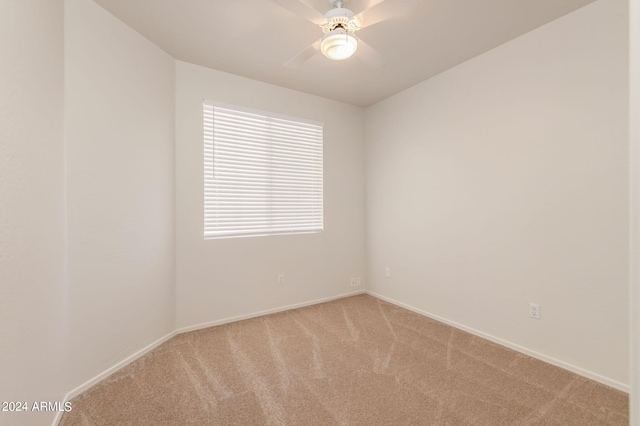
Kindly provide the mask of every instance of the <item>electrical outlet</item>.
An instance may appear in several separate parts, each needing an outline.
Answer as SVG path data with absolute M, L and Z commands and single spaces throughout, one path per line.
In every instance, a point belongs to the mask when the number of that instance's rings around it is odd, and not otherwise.
M 391 268 L 387 266 L 386 268 L 385 266 L 385 276 L 386 278 L 390 278 L 391 276 Z
M 529 303 L 529 316 L 532 318 L 536 319 L 540 319 L 540 306 L 537 304 L 533 303 Z
M 361 277 L 356 277 L 356 284 L 354 285 L 359 286 L 363 285 L 362 284 L 362 280 Z
M 352 277 L 350 281 L 350 285 L 351 287 L 355 287 L 357 285 L 356 282 L 356 278 L 354 277 Z
M 284 274 L 283 273 L 279 273 L 277 279 L 279 285 L 283 285 L 285 282 Z

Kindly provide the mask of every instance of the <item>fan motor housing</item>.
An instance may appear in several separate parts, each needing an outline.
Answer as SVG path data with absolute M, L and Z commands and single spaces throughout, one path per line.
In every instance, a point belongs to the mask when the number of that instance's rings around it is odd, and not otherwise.
M 327 19 L 327 23 L 322 26 L 324 34 L 337 29 L 344 29 L 345 31 L 352 32 L 361 28 L 358 22 L 354 19 L 355 15 L 351 10 L 341 7 L 335 7 L 327 12 L 325 16 Z

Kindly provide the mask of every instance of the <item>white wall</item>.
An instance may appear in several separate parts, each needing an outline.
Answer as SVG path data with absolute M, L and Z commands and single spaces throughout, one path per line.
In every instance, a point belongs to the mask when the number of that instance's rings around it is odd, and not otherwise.
M 392 97 L 366 110 L 367 160 L 368 268 L 369 290 L 526 349 L 554 358 L 622 389 L 629 383 L 628 354 L 628 21 L 626 0 L 600 0 Z M 542 320 L 528 318 L 528 302 L 541 304 Z M 384 279 L 384 266 L 391 266 L 392 278 Z
M 63 126 L 63 0 L 41 0 L 37 1 L 0 1 L 0 401 L 61 401 L 67 389 L 61 353 L 65 337 L 64 326 L 65 281 L 64 276 L 64 151 Z M 0 412 L 0 424 L 27 425 L 51 421 L 53 413 L 37 414 Z
M 177 204 L 176 219 L 177 253 L 177 319 L 179 328 L 187 327 L 298 303 L 345 294 L 353 290 L 348 284 L 351 277 L 365 275 L 364 181 L 363 110 L 359 108 L 178 61 L 176 72 L 176 137 Z M 202 100 L 207 99 L 324 122 L 324 217 L 325 229 L 324 233 L 224 239 L 203 240 L 203 171 Z M 285 285 L 277 286 L 277 273 L 285 273 Z
M 67 152 L 70 341 L 68 356 L 72 367 L 70 377 L 72 389 L 175 329 L 174 256 L 174 124 L 175 66 L 171 57 L 90 0 L 66 0 L 65 5 L 65 117 Z
M 630 0 L 630 7 L 630 87 L 630 139 L 631 147 L 630 151 L 631 177 L 631 249 L 630 258 L 631 274 L 630 303 L 631 307 L 630 324 L 631 361 L 630 365 L 631 373 L 631 395 L 630 404 L 631 418 L 630 425 L 635 426 L 640 426 L 640 0 Z

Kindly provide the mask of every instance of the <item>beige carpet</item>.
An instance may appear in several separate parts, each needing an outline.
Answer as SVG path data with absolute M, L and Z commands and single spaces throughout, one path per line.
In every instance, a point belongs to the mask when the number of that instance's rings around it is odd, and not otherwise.
M 72 400 L 73 410 L 62 417 L 61 425 L 452 425 L 628 425 L 628 398 L 626 394 L 367 295 L 360 295 L 331 302 L 179 335 Z

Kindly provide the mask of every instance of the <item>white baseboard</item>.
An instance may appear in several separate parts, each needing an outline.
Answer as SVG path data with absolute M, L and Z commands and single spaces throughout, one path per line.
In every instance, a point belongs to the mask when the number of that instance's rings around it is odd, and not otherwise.
M 570 371 L 579 375 L 624 392 L 629 394 L 630 390 L 630 386 L 617 381 L 546 355 L 492 335 L 458 323 L 398 301 L 371 291 L 366 291 L 367 294 L 406 309 L 470 333 L 498 344 L 528 355 L 532 357 L 556 366 Z
M 117 371 L 149 352 L 176 335 L 176 331 L 173 331 L 168 334 L 155 341 L 121 361 L 84 383 L 67 393 L 64 398 L 65 402 L 70 400 Z M 61 420 L 63 412 L 58 411 L 52 425 L 57 426 Z
M 70 400 L 112 374 L 144 355 L 178 334 L 247 319 L 253 318 L 270 314 L 313 305 L 365 293 L 365 289 L 336 296 L 330 297 L 279 307 L 241 316 L 231 317 L 209 322 L 185 327 L 175 330 L 145 347 L 94 377 L 66 394 L 64 400 L 65 402 Z M 52 426 L 58 426 L 64 412 L 58 412 L 55 417 Z
M 206 328 L 243 320 L 262 316 L 270 314 L 289 310 L 313 305 L 323 303 L 356 295 L 365 293 L 365 289 L 336 296 L 319 299 L 270 309 L 249 314 L 231 317 L 181 328 L 177 330 L 177 334 L 193 331 Z

